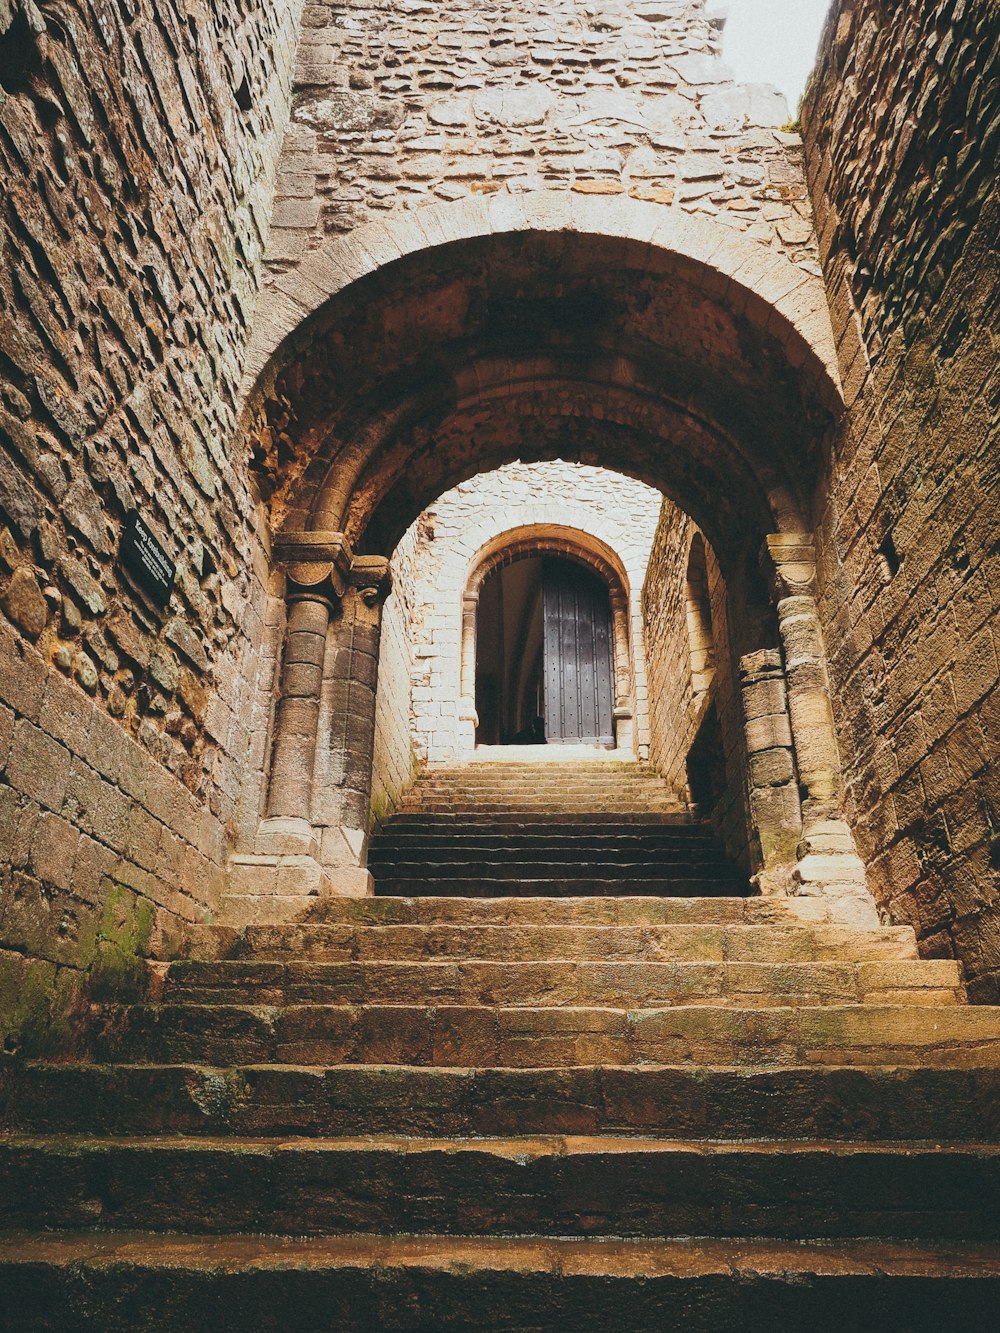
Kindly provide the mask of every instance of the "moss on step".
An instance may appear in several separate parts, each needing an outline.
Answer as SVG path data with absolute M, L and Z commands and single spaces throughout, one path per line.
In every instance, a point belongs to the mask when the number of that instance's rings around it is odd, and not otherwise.
M 70 953 L 62 952 L 58 961 L 30 957 L 15 951 L 0 948 L 0 1058 L 6 1060 L 69 1053 L 78 1046 L 85 1032 L 91 1002 L 112 999 L 123 1003 L 140 998 L 145 984 L 146 964 L 157 912 L 154 903 L 117 884 L 110 889 L 99 916 L 87 931 L 81 933 Z

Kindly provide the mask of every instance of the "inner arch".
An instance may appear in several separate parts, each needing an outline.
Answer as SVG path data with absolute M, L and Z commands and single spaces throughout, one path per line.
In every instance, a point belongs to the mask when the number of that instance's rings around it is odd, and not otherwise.
M 735 259 L 714 231 L 716 262 L 698 232 L 699 257 L 636 237 L 525 227 L 455 239 L 400 255 L 345 286 L 314 308 L 280 347 L 259 384 L 257 454 L 276 529 L 344 531 L 357 550 L 387 554 L 412 520 L 440 493 L 470 476 L 516 459 L 562 459 L 604 465 L 655 486 L 693 517 L 727 562 L 732 552 L 757 547 L 765 532 L 803 529 L 839 396 L 827 368 L 829 326 L 792 313 L 788 297 L 797 291 L 807 310 L 812 291 L 809 277 L 749 242 L 740 242 Z M 694 245 L 682 227 L 673 241 Z

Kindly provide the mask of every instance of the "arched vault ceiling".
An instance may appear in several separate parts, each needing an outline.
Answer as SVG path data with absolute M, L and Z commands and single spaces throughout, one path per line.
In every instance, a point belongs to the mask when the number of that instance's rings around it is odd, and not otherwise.
M 348 285 L 299 326 L 283 346 L 264 395 L 269 427 L 258 438 L 277 525 L 343 529 L 364 549 L 388 551 L 415 516 L 442 491 L 468 476 L 511 460 L 560 457 L 617 468 L 661 489 L 695 517 L 721 553 L 733 538 L 800 523 L 808 511 L 827 431 L 839 401 L 823 365 L 773 306 L 707 264 L 618 237 L 556 232 L 518 232 L 459 241 L 410 254 Z

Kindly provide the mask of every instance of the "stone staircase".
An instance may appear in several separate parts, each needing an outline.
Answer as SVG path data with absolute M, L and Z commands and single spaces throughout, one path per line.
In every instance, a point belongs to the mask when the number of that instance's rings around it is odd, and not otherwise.
M 410 789 L 397 812 L 381 823 L 371 840 L 368 862 L 378 894 L 449 896 L 573 896 L 623 893 L 686 897 L 749 894 L 750 885 L 724 853 L 709 825 L 694 817 L 653 770 L 639 765 L 603 761 L 575 765 L 559 762 L 492 762 L 429 770 Z
M 29 1060 L 0 1074 L 5 1129 L 0 1154 L 0 1327 L 14 1329 L 494 1330 L 977 1329 L 994 1326 L 1000 1289 L 1000 1011 L 967 1005 L 957 964 L 919 960 L 909 928 L 850 929 L 823 919 L 816 900 L 641 894 L 546 895 L 430 896 L 419 874 L 412 895 L 324 901 L 296 924 L 200 928 L 185 960 L 157 965 L 142 1004 L 104 1007 L 78 1060 Z M 454 805 L 441 818 L 472 818 Z

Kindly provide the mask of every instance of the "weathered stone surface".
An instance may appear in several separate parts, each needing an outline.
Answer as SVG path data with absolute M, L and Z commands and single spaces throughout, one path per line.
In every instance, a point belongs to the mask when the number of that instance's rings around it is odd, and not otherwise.
M 244 473 L 230 448 L 242 358 L 259 279 L 276 154 L 287 111 L 295 4 L 186 5 L 76 0 L 55 9 L 26 1 L 0 8 L 0 404 L 2 544 L 0 551 L 0 607 L 21 638 L 4 629 L 0 649 L 0 696 L 15 718 L 0 797 L 10 801 L 16 826 L 0 838 L 0 946 L 20 948 L 49 993 L 0 998 L 0 1043 L 57 1044 L 71 1036 L 64 1023 L 97 973 L 128 980 L 127 956 L 151 948 L 153 915 L 189 918 L 219 890 L 220 818 L 230 817 L 246 744 L 239 736 L 228 760 L 204 733 L 204 700 L 149 671 L 153 655 L 163 651 L 163 622 L 122 572 L 119 550 L 126 511 L 136 507 L 180 568 L 171 613 L 196 637 L 199 668 L 218 667 L 222 693 L 240 693 L 233 662 L 249 651 L 264 593 L 248 577 L 258 536 Z M 170 792 L 172 834 L 195 859 L 188 870 L 158 859 L 166 825 L 143 808 L 140 793 Z M 18 901 L 33 907 L 8 911 L 10 864 L 31 869 Z M 238 604 L 221 594 L 220 581 L 243 588 Z
M 641 198 L 666 210 L 672 206 L 703 216 L 725 215 L 729 224 L 807 263 L 815 260 L 814 240 L 789 229 L 785 240 L 765 212 L 770 190 L 779 188 L 808 220 L 799 140 L 760 132 L 789 119 L 782 98 L 769 88 L 738 88 L 719 56 L 719 31 L 706 22 L 701 1 L 651 9 L 617 4 L 584 21 L 553 0 L 536 0 L 517 11 L 487 12 L 469 0 L 405 9 L 404 34 L 375 6 L 323 1 L 307 6 L 320 36 L 308 24 L 298 58 L 293 116 L 286 141 L 269 261 L 277 273 L 293 269 L 332 234 L 342 234 L 391 210 L 482 194 L 517 195 L 543 187 L 614 197 L 638 177 L 638 155 L 652 154 L 642 174 L 651 181 Z M 677 194 L 678 169 L 691 149 L 714 148 L 718 137 L 720 171 L 712 174 L 713 192 Z
M 788 108 L 784 96 L 775 89 L 765 86 L 742 85 L 737 87 L 721 89 L 706 95 L 701 100 L 701 111 L 710 127 L 717 130 L 736 131 L 749 127 L 774 127 L 786 124 L 789 119 Z
M 0 604 L 7 615 L 30 639 L 35 640 L 40 636 L 45 627 L 47 619 L 47 605 L 33 573 L 29 568 L 22 566 L 14 570 Z
M 987 87 L 995 54 L 995 16 L 988 5 L 893 5 L 869 0 L 837 8 L 803 112 L 805 148 L 849 412 L 821 486 L 820 598 L 853 820 L 881 909 L 893 918 L 913 922 L 928 954 L 963 957 L 973 996 L 987 1000 L 1000 994 L 1000 916 L 997 903 L 997 797 L 986 734 L 996 733 L 996 458 L 995 351 L 988 351 L 998 319 L 996 134 L 998 103 Z

